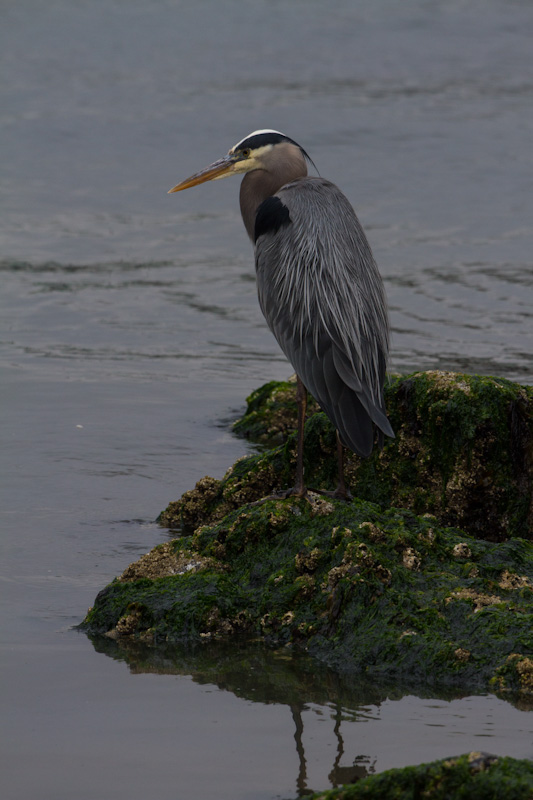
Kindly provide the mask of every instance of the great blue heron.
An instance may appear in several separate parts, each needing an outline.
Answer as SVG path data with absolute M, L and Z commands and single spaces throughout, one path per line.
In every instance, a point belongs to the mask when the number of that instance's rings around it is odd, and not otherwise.
M 296 485 L 281 495 L 306 495 L 303 471 L 303 436 L 308 389 L 337 429 L 337 446 L 339 465 L 339 483 L 333 495 L 346 498 L 349 494 L 344 481 L 342 444 L 364 458 L 372 454 L 375 424 L 380 446 L 384 435 L 394 436 L 384 408 L 383 390 L 389 342 L 389 325 L 383 284 L 365 234 L 348 200 L 334 184 L 320 177 L 308 177 L 306 160 L 313 163 L 304 149 L 288 136 L 273 130 L 257 130 L 238 142 L 227 155 L 173 187 L 169 193 L 180 191 L 207 181 L 244 173 L 240 189 L 240 207 L 245 228 L 254 245 L 259 304 L 269 326 L 297 375 L 298 425 Z

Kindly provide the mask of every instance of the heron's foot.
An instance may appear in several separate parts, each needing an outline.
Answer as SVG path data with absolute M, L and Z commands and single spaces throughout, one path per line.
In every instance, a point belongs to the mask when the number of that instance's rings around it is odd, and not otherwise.
M 352 500 L 353 496 L 348 488 L 340 486 L 336 486 L 338 487 L 333 491 L 313 488 L 309 488 L 309 491 L 325 496 L 341 500 L 348 502 Z
M 292 487 L 285 490 L 280 490 L 251 503 L 252 506 L 258 506 L 269 500 L 280 500 L 292 497 L 304 499 L 311 503 L 313 502 L 308 495 L 308 491 L 306 487 Z

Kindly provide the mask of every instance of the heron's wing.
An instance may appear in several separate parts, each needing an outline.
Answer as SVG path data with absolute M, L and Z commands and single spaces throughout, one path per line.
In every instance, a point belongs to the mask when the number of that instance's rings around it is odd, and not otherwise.
M 372 420 L 386 435 L 390 436 L 394 435 L 385 411 L 382 391 L 377 399 L 372 395 L 362 376 L 357 373 L 353 365 L 353 356 L 350 360 L 343 350 L 333 345 L 333 358 L 336 371 L 345 384 L 356 393 L 361 403 Z M 378 353 L 380 381 L 382 387 L 385 379 L 386 361 L 384 354 Z M 368 343 L 363 343 L 363 353 L 365 350 Z
M 290 324 L 284 324 L 278 314 L 273 332 L 296 372 L 310 392 L 338 430 L 343 443 L 352 450 L 362 456 L 368 456 L 372 450 L 374 435 L 373 423 L 384 433 L 390 436 L 394 434 L 385 413 L 382 394 L 378 403 L 374 402 L 362 380 L 355 372 L 348 370 L 347 360 L 325 331 L 319 332 L 317 345 L 313 337 L 309 336 L 302 340 L 293 337 Z
M 305 178 L 283 187 L 276 196 L 276 203 L 268 203 L 268 219 L 258 210 L 256 229 L 261 232 L 256 241 L 256 261 L 259 301 L 266 320 L 296 372 L 337 428 L 344 443 L 360 455 L 368 455 L 373 447 L 373 422 L 386 435 L 394 435 L 384 410 L 383 385 L 388 346 L 388 322 L 382 283 L 365 236 L 348 201 L 334 185 L 321 179 Z
M 301 347 L 291 347 L 293 367 L 307 388 L 331 420 L 339 432 L 343 444 L 360 455 L 367 456 L 372 450 L 374 435 L 372 421 L 360 399 L 360 394 L 352 389 L 343 379 L 336 366 L 335 347 L 326 335 L 322 335 L 318 352 L 311 338 Z

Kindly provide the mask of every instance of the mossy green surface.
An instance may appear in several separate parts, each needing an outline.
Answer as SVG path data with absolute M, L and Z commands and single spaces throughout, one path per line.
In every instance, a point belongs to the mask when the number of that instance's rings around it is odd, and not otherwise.
M 383 451 L 375 450 L 369 459 L 360 459 L 348 452 L 345 472 L 353 495 L 382 505 L 406 507 L 417 513 L 434 513 L 442 524 L 458 526 L 481 538 L 499 540 L 514 536 L 533 539 L 533 387 L 519 385 L 500 378 L 435 371 L 428 371 L 391 379 L 385 387 L 386 407 L 397 439 L 386 439 Z M 249 396 L 246 415 L 233 426 L 239 434 L 260 442 L 276 442 L 283 438 L 295 446 L 291 434 L 296 422 L 293 384 L 270 382 Z M 307 484 L 332 489 L 335 485 L 335 440 L 331 424 L 322 413 L 309 419 L 306 430 Z
M 513 653 L 521 664 L 533 653 L 533 544 L 520 538 L 492 544 L 439 525 L 434 517 L 418 517 L 408 510 L 382 509 L 361 499 L 346 503 L 315 498 L 314 502 L 291 499 L 269 502 L 236 510 L 214 524 L 198 527 L 193 535 L 181 537 L 156 549 L 101 592 L 83 624 L 90 633 L 136 637 L 150 642 L 203 641 L 240 636 L 259 637 L 268 643 L 302 649 L 339 671 L 356 671 L 374 679 L 408 681 L 415 684 L 477 688 L 530 691 L 527 668 L 523 679 L 508 666 Z M 146 565 L 154 562 L 163 566 L 158 574 Z M 172 558 L 161 559 L 161 547 L 171 551 Z
M 411 767 L 386 771 L 375 776 L 370 776 L 354 784 L 312 795 L 313 800 L 417 800 L 421 798 L 429 800 L 503 800 L 530 800 L 533 796 L 533 762 L 508 758 L 500 758 L 480 753 L 471 753 L 456 757 Z
M 261 438 L 286 438 L 282 445 L 238 460 L 221 481 L 206 476 L 161 514 L 162 525 L 179 528 L 181 537 L 155 548 L 99 594 L 83 625 L 90 632 L 120 638 L 131 637 L 148 642 L 194 642 L 243 636 L 303 650 L 339 671 L 354 671 L 377 679 L 529 693 L 533 692 L 533 546 L 531 532 L 532 389 L 497 379 L 429 371 L 393 380 L 387 387 L 387 409 L 397 436 L 365 461 L 353 456 L 347 458 L 346 472 L 355 498 L 349 503 L 322 498 L 255 501 L 293 482 L 295 454 L 293 385 L 269 383 L 253 394 L 239 428 Z M 331 488 L 336 483 L 335 434 L 325 415 L 317 412 L 307 421 L 305 431 L 305 471 L 308 486 Z M 461 522 L 468 532 L 449 526 Z

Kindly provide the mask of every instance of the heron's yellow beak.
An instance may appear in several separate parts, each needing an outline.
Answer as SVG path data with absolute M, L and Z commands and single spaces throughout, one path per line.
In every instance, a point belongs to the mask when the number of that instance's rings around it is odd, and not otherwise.
M 207 181 L 218 179 L 228 176 L 234 172 L 234 166 L 236 162 L 235 155 L 229 154 L 216 161 L 173 187 L 168 193 L 174 193 L 197 185 Z

